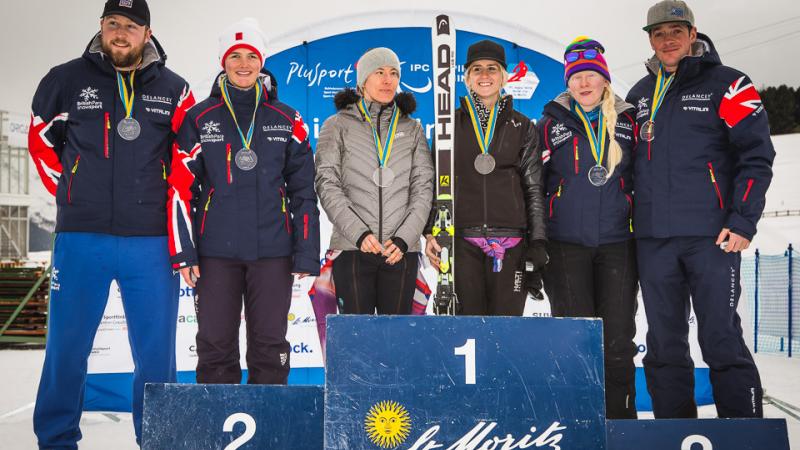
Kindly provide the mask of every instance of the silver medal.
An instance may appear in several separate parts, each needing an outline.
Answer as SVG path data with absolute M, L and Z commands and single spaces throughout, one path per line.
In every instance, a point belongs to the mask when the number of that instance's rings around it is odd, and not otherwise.
M 475 169 L 478 173 L 483 175 L 487 175 L 493 172 L 495 168 L 496 164 L 495 160 L 493 156 L 487 153 L 482 153 L 477 155 L 474 161 L 474 165 Z
M 117 131 L 120 136 L 124 139 L 128 141 L 132 141 L 138 138 L 141 132 L 141 127 L 139 123 L 135 118 L 129 117 L 130 118 L 125 118 L 120 121 L 117 126 Z
M 246 148 L 241 148 L 243 149 L 238 150 L 235 156 L 235 163 L 238 168 L 244 171 L 248 171 L 256 167 L 258 158 L 254 151 Z
M 591 167 L 588 173 L 588 178 L 591 184 L 598 187 L 605 185 L 608 179 L 608 173 L 607 169 L 603 166 L 599 165 L 594 165 L 596 166 Z
M 654 122 L 651 120 L 649 120 L 644 123 L 640 129 L 640 139 L 644 141 L 649 142 L 654 139 Z
M 379 167 L 373 172 L 372 179 L 375 185 L 383 188 L 391 186 L 395 178 L 395 175 L 391 168 L 385 167 Z

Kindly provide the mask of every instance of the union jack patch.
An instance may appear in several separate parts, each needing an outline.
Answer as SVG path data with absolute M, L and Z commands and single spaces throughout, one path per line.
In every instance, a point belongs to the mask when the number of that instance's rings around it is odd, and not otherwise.
M 296 112 L 293 129 L 292 137 L 297 143 L 301 143 L 308 138 L 309 130 L 308 126 L 304 123 L 302 118 L 298 111 Z
M 762 105 L 760 97 L 755 87 L 745 76 L 742 76 L 732 83 L 722 98 L 719 109 L 719 117 L 725 121 L 726 125 L 730 128 L 734 127 L 751 113 L 759 111 Z

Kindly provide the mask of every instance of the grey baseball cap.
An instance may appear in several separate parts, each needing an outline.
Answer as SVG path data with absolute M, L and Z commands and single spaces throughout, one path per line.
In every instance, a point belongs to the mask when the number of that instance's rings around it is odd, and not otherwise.
M 694 16 L 692 11 L 684 1 L 676 0 L 665 0 L 657 3 L 650 7 L 647 14 L 647 24 L 642 30 L 650 32 L 650 29 L 657 25 L 670 22 L 682 22 L 686 23 L 690 26 L 694 26 Z

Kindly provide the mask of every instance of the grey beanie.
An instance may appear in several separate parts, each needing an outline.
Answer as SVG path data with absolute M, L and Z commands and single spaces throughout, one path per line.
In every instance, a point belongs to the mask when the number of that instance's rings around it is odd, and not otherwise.
M 399 58 L 390 48 L 380 47 L 369 50 L 360 57 L 356 65 L 357 73 L 357 86 L 362 87 L 370 74 L 381 67 L 388 66 L 396 69 L 399 75 L 401 73 Z

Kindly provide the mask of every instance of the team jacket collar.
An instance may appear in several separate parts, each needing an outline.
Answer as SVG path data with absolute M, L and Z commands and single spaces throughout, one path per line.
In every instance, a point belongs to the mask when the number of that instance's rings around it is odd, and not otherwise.
M 137 73 L 136 77 L 143 82 L 147 82 L 157 76 L 161 68 L 165 63 L 167 57 L 163 49 L 154 36 L 151 36 L 149 42 L 145 45 L 142 62 Z M 112 74 L 116 71 L 109 59 L 102 49 L 102 45 L 99 31 L 92 39 L 87 46 L 84 52 L 83 57 L 91 61 L 105 72 Z
M 262 68 L 259 77 L 263 84 L 266 90 L 265 95 L 268 101 L 273 100 L 277 100 L 277 90 L 275 78 L 268 70 Z M 224 75 L 224 71 L 220 71 L 215 78 L 211 88 L 210 97 L 222 99 L 222 94 L 219 85 L 219 79 Z
M 337 111 L 346 111 L 360 118 L 361 114 L 356 105 L 356 104 L 362 97 L 352 88 L 345 88 L 337 93 L 334 98 L 334 103 Z M 399 92 L 394 99 L 394 104 L 398 107 L 401 114 L 405 116 L 411 115 L 416 109 L 416 101 L 412 93 L 405 92 Z M 374 117 L 379 109 L 376 103 L 370 106 L 370 111 Z
M 510 95 L 502 95 L 498 100 L 499 102 L 503 102 L 503 107 L 500 113 L 497 118 L 498 122 L 505 121 L 510 117 L 514 110 L 514 106 L 513 97 Z M 469 117 L 469 113 L 467 108 L 467 103 L 464 97 L 459 98 L 460 103 L 460 107 L 461 111 Z
M 571 97 L 568 91 L 564 91 L 552 101 L 546 104 L 544 108 L 544 113 L 550 115 L 557 120 L 568 124 L 574 127 L 579 131 L 583 131 L 583 126 L 571 111 L 571 107 L 570 103 Z M 627 111 L 635 107 L 627 102 L 615 94 L 615 109 L 618 116 Z

